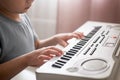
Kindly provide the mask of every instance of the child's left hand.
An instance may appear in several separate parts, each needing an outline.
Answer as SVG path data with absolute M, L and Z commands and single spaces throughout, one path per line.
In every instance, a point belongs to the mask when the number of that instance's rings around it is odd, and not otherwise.
M 64 33 L 58 34 L 54 36 L 55 40 L 56 41 L 58 41 L 56 42 L 64 47 L 68 45 L 67 41 L 70 39 L 75 38 L 79 39 L 80 37 L 80 39 L 84 37 L 83 33 L 81 32 L 75 32 L 71 33 Z

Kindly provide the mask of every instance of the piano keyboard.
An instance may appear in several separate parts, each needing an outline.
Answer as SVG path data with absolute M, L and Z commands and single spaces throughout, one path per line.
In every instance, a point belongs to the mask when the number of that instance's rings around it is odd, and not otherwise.
M 89 21 L 87 22 L 75 31 L 83 32 L 85 35 L 86 36 L 82 39 L 76 39 L 74 38 L 68 41 L 69 43 L 69 45 L 61 50 L 65 51 L 63 55 L 59 57 L 55 57 L 36 70 L 36 79 L 39 80 L 115 80 L 115 76 L 119 67 L 120 59 L 119 55 L 120 53 L 120 45 L 119 47 L 120 41 L 120 24 L 111 23 L 99 22 Z
M 90 41 L 88 40 L 92 38 L 92 36 L 102 27 L 95 27 L 89 34 L 82 39 L 74 46 L 72 46 L 74 47 L 65 53 L 67 54 L 65 54 L 58 60 L 53 64 L 52 63 L 52 67 L 61 68 L 63 66 L 64 66 L 65 63 L 66 65 L 67 61 L 69 61 L 72 57 L 73 56 L 80 50 L 81 50 L 81 48 L 88 42 L 86 41 Z M 90 54 L 91 55 L 95 52 L 96 48 L 94 48 Z M 88 48 L 84 54 L 84 55 L 88 53 L 87 52 L 92 48 Z M 94 42 L 94 43 L 98 41 L 97 40 L 101 37 L 98 37 Z M 102 41 L 102 40 L 101 39 L 101 41 Z M 97 48 L 97 45 L 96 46 Z

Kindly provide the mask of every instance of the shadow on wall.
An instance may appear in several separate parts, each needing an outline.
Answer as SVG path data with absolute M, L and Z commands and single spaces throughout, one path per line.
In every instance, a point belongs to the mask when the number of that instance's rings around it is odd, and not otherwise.
M 115 22 L 120 22 L 120 0 L 58 0 L 58 10 L 57 25 L 57 33 L 65 32 L 69 32 L 73 31 L 78 28 L 78 27 L 84 23 L 89 20 L 97 21 L 112 22 L 117 23 Z

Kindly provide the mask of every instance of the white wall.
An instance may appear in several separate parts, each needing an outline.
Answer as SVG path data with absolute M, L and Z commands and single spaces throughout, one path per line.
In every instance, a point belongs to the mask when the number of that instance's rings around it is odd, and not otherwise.
M 57 0 L 36 0 L 31 8 L 28 12 L 28 13 L 30 17 L 34 27 L 40 39 L 43 39 L 51 36 L 55 34 L 56 34 L 56 22 L 57 8 Z

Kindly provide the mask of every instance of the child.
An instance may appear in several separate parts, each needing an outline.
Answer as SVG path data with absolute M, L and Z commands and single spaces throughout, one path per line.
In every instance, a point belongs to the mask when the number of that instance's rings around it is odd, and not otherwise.
M 82 38 L 83 36 L 83 34 L 79 32 L 69 33 L 65 33 L 54 35 L 54 36 L 44 40 L 39 40 L 36 33 L 35 32 L 32 28 L 31 24 L 28 18 L 25 13 L 30 7 L 33 4 L 31 3 L 35 0 L 0 0 L 0 79 L 3 80 L 8 80 L 15 76 L 18 73 L 24 69 L 29 66 L 40 66 L 45 63 L 45 60 L 50 60 L 53 56 L 54 55 L 59 56 L 63 54 L 63 52 L 59 49 L 55 47 L 54 46 L 54 45 L 59 44 L 65 47 L 67 44 L 67 40 L 73 38 L 73 37 L 78 38 Z

